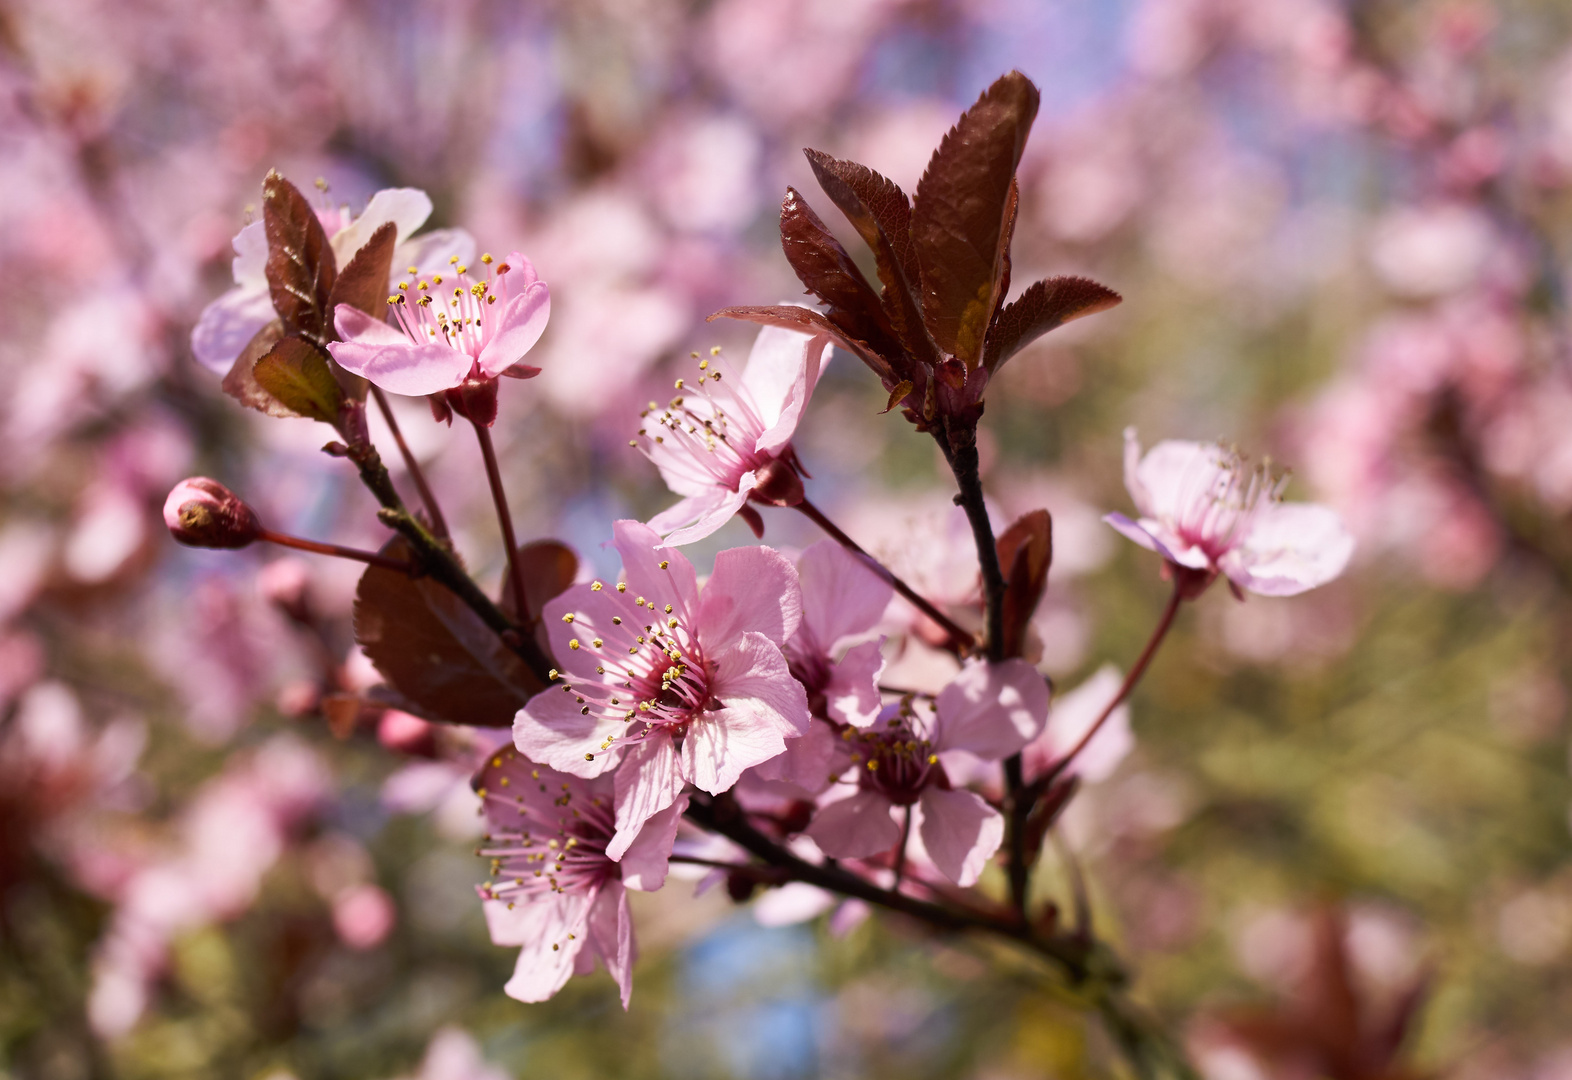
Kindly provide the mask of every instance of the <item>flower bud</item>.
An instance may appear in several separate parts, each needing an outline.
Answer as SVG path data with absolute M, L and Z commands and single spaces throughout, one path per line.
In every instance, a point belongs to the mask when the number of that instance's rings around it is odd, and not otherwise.
M 218 482 L 208 478 L 199 477 L 182 480 L 169 494 L 163 512 L 165 523 L 176 540 L 189 546 L 230 549 L 245 547 L 257 539 L 263 528 L 255 512 L 235 494 Z

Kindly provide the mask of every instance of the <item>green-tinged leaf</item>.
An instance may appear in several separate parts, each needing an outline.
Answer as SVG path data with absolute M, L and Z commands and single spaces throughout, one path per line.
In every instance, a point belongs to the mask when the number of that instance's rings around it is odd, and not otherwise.
M 260 387 L 296 415 L 308 417 L 327 423 L 336 423 L 344 394 L 329 367 L 329 359 L 321 348 L 300 337 L 284 337 L 253 366 L 253 377 Z
M 1109 309 L 1119 304 L 1123 299 L 1118 293 L 1086 278 L 1062 276 L 1036 282 L 1000 311 L 988 333 L 983 364 L 994 372 L 1005 360 L 1040 336 L 1069 321 Z
M 516 610 L 512 582 L 512 565 L 505 572 L 498 606 L 515 621 L 533 622 L 538 620 L 546 603 L 563 592 L 573 584 L 578 571 L 579 561 L 573 549 L 556 540 L 537 540 L 520 545 L 516 558 L 523 580 L 527 612 L 522 615 Z M 550 653 L 550 643 L 543 623 L 536 625 L 536 637 L 544 652 Z
M 997 547 L 1001 566 L 1006 573 L 1006 588 L 1003 605 L 1004 637 L 1003 645 L 1005 657 L 1021 657 L 1027 640 L 1027 628 L 1044 593 L 1052 557 L 1051 519 L 1048 511 L 1040 509 L 1023 515 L 998 538 Z
M 940 349 L 959 358 L 971 369 L 981 362 L 986 330 L 997 305 L 1003 270 L 1003 246 L 1013 180 L 1040 99 L 1036 87 L 1020 72 L 1011 72 L 994 83 L 945 137 L 919 183 L 912 212 L 911 233 L 920 273 L 924 322 Z
M 295 186 L 276 172 L 270 172 L 263 183 L 263 218 L 268 247 L 266 274 L 274 307 L 286 330 L 324 343 L 331 327 L 329 300 L 337 276 L 334 253 L 314 208 Z
M 787 259 L 806 288 L 826 305 L 828 319 L 852 337 L 868 342 L 884 355 L 898 354 L 899 349 L 892 339 L 893 333 L 878 296 L 844 248 L 827 229 L 820 218 L 793 188 L 788 187 L 779 217 L 782 246 Z
M 260 358 L 264 356 L 280 341 L 284 334 L 282 323 L 275 319 L 256 334 L 237 358 L 230 371 L 222 381 L 222 389 L 241 404 L 270 416 L 281 418 L 295 417 L 303 415 L 287 407 L 258 383 L 254 375 L 254 368 Z
M 875 254 L 878 275 L 883 286 L 881 302 L 897 337 L 914 357 L 929 364 L 936 359 L 935 349 L 922 320 L 920 273 L 910 235 L 910 206 L 906 194 L 892 181 L 858 163 L 839 160 L 809 148 L 805 153 L 822 189 L 846 217 Z
M 827 335 L 838 344 L 857 355 L 889 385 L 896 381 L 889 363 L 872 345 L 849 334 L 833 323 L 822 313 L 814 309 L 792 305 L 773 305 L 769 306 L 742 306 L 725 308 L 710 315 L 706 321 L 713 321 L 718 318 L 729 318 L 788 329 L 801 333 Z
M 897 407 L 906 396 L 912 393 L 915 388 L 913 383 L 909 379 L 899 383 L 891 390 L 884 413 L 888 413 Z
M 543 686 L 514 652 L 448 589 L 429 578 L 413 578 L 394 570 L 371 566 L 361 577 L 354 606 L 354 637 L 394 691 L 412 703 L 416 714 L 446 722 L 495 727 L 511 726 L 515 713 Z M 396 558 L 409 558 L 409 547 L 400 537 L 384 547 L 383 553 Z

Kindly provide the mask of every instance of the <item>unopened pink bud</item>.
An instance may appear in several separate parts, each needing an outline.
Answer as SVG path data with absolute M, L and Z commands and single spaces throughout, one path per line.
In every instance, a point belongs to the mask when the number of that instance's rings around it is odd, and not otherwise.
M 176 540 L 188 546 L 229 549 L 245 547 L 257 539 L 262 527 L 257 515 L 246 503 L 223 485 L 209 478 L 197 477 L 181 481 L 168 495 L 163 512 L 165 523 Z

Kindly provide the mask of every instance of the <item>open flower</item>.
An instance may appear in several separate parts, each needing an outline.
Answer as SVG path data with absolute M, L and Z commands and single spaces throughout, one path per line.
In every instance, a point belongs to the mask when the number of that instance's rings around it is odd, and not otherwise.
M 418 236 L 411 236 L 433 212 L 430 198 L 419 189 L 385 189 L 374 194 L 362 214 L 353 218 L 345 207 L 320 210 L 318 216 L 328 234 L 337 265 L 342 268 L 381 225 L 391 222 L 395 225 L 397 243 L 393 258 L 394 271 L 409 265 L 445 265 L 453 256 L 467 263 L 476 249 L 472 238 L 462 229 L 437 230 Z M 219 375 L 227 374 L 244 348 L 275 315 L 265 270 L 268 253 L 264 224 L 260 219 L 242 228 L 232 241 L 236 256 L 232 264 L 235 287 L 206 307 L 192 333 L 191 344 L 196 360 Z
M 522 946 L 514 974 L 505 987 L 506 994 L 525 1002 L 547 1001 L 574 973 L 587 974 L 599 960 L 617 981 L 625 1009 L 630 999 L 634 945 L 626 889 L 653 891 L 663 884 L 685 798 L 678 799 L 646 823 L 619 862 L 609 857 L 606 850 L 614 834 L 612 777 L 582 779 L 534 764 L 510 748 L 499 749 L 477 773 L 472 783 L 482 800 L 489 829 L 478 852 L 490 859 L 491 881 L 479 887 L 492 940 L 497 945 Z
M 962 887 L 972 885 L 1002 841 L 1004 818 L 976 793 L 952 788 L 940 755 L 962 750 L 985 760 L 1000 760 L 1019 751 L 1042 731 L 1046 718 L 1049 694 L 1043 677 L 1026 662 L 1012 659 L 996 664 L 971 660 L 939 696 L 933 710 L 909 701 L 887 711 L 868 729 L 847 729 L 857 793 L 821 808 L 806 832 L 826 855 L 837 858 L 862 858 L 886 852 L 900 842 L 901 828 L 890 813 L 894 807 L 914 807 L 924 848 L 937 869 Z
M 800 623 L 801 600 L 796 570 L 781 554 L 762 546 L 723 550 L 701 593 L 693 566 L 676 551 L 660 548 L 660 537 L 646 525 L 624 519 L 614 527 L 614 543 L 622 558 L 624 581 L 613 585 L 598 581 L 572 587 L 544 607 L 553 652 L 563 666 L 554 685 L 534 697 L 515 719 L 514 743 L 525 756 L 577 776 L 592 778 L 615 768 L 615 836 L 607 848 L 611 859 L 621 859 L 646 820 L 672 805 L 688 782 L 713 795 L 730 789 L 744 770 L 782 753 L 786 740 L 806 733 L 810 716 L 805 691 L 790 673 L 782 647 Z
M 1316 504 L 1285 504 L 1280 501 L 1286 478 L 1274 478 L 1267 464 L 1254 465 L 1234 451 L 1215 444 L 1168 440 L 1159 443 L 1143 456 L 1133 427 L 1125 431 L 1125 483 L 1141 516 L 1135 521 L 1114 512 L 1103 519 L 1131 540 L 1158 553 L 1174 565 L 1200 573 L 1203 586 L 1222 572 L 1236 588 L 1270 596 L 1294 595 L 1330 581 L 1341 573 L 1352 554 L 1353 540 L 1333 510 Z
M 654 401 L 644 413 L 635 444 L 658 468 L 669 489 L 685 498 L 648 523 L 674 546 L 708 537 L 740 510 L 765 479 L 760 472 L 777 460 L 783 461 L 775 486 L 795 487 L 800 500 L 800 484 L 790 466 L 790 443 L 819 377 L 829 343 L 828 336 L 812 336 L 769 326 L 759 333 L 740 378 L 716 351 L 700 361 L 696 379 L 677 379 L 676 394 L 663 410 Z M 790 492 L 761 491 L 769 501 L 790 500 Z
M 496 379 L 503 375 L 528 379 L 540 370 L 519 362 L 541 337 L 550 315 L 550 291 L 527 259 L 515 251 L 498 264 L 488 254 L 480 257 L 487 276 L 471 277 L 470 267 L 454 256 L 442 272 L 411 272 L 387 300 L 397 327 L 344 303 L 335 308 L 335 327 L 343 340 L 328 345 L 336 362 L 389 392 L 412 396 L 445 394 L 446 406 L 475 421 L 489 425 L 495 419 Z

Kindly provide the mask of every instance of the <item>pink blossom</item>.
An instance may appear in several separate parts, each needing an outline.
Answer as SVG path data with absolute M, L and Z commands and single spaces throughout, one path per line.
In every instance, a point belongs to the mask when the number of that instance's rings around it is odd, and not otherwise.
M 894 593 L 893 586 L 873 572 L 866 563 L 834 541 L 825 540 L 808 548 L 796 562 L 802 595 L 802 622 L 784 649 L 793 674 L 807 691 L 814 713 L 844 724 L 867 728 L 877 718 L 881 704 L 876 682 L 884 663 L 880 651 L 883 638 L 852 645 L 837 661 L 834 654 L 847 639 L 867 634 L 878 625 Z
M 335 326 L 343 341 L 329 344 L 329 350 L 341 366 L 391 392 L 415 397 L 492 383 L 503 374 L 527 378 L 539 370 L 518 363 L 542 335 L 550 314 L 550 292 L 529 261 L 516 251 L 494 265 L 490 255 L 480 256 L 489 273 L 483 279 L 470 278 L 469 267 L 455 257 L 446 273 L 410 272 L 387 300 L 398 328 L 342 303 L 335 309 Z
M 1341 573 L 1353 552 L 1353 540 L 1333 510 L 1316 504 L 1284 504 L 1279 500 L 1287 479 L 1274 478 L 1265 464 L 1253 466 L 1236 452 L 1219 445 L 1170 440 L 1159 443 L 1143 457 L 1133 427 L 1125 431 L 1125 482 L 1141 516 L 1136 522 L 1117 512 L 1103 519 L 1132 541 L 1160 554 L 1172 564 L 1205 574 L 1208 582 L 1220 571 L 1237 587 L 1272 597 L 1294 595 L 1330 581 Z
M 557 684 L 537 695 L 518 713 L 514 727 L 515 746 L 531 759 L 580 777 L 596 777 L 615 768 L 615 836 L 608 849 L 611 859 L 621 859 L 645 821 L 673 804 L 686 782 L 714 795 L 731 788 L 745 769 L 773 758 L 808 730 L 809 712 L 804 688 L 791 676 L 782 648 L 800 624 L 801 596 L 795 567 L 779 553 L 760 546 L 722 551 L 701 594 L 693 566 L 646 525 L 624 519 L 614 526 L 614 543 L 623 560 L 624 582 L 578 584 L 545 606 L 553 653 L 563 666 Z
M 650 520 L 650 527 L 667 537 L 667 544 L 683 545 L 711 535 L 741 509 L 762 481 L 760 470 L 773 461 L 790 458 L 790 443 L 821 373 L 829 339 L 768 326 L 760 331 L 740 379 L 722 357 L 715 353 L 700 361 L 696 380 L 677 379 L 677 393 L 663 411 L 655 402 L 645 411 L 635 444 L 658 468 L 669 489 L 685 498 Z
M 591 972 L 599 959 L 617 981 L 625 1009 L 629 1003 L 634 949 L 626 889 L 653 891 L 664 883 L 677 825 L 688 800 L 680 797 L 643 823 L 617 860 L 607 851 L 617 831 L 613 810 L 615 780 L 609 774 L 585 780 L 533 763 L 506 747 L 492 756 L 475 777 L 475 788 L 482 799 L 489 829 L 479 853 L 491 859 L 492 880 L 479 889 L 494 944 L 522 946 L 515 972 L 504 991 L 527 1003 L 547 1000 L 561 988 L 571 974 Z
M 849 743 L 857 793 L 823 806 L 806 832 L 826 855 L 837 858 L 862 858 L 886 852 L 900 842 L 901 829 L 892 816 L 893 807 L 915 807 L 921 841 L 936 868 L 958 885 L 972 885 L 1003 839 L 1004 818 L 976 793 L 952 788 L 940 755 L 959 750 L 987 760 L 999 760 L 1020 750 L 1043 730 L 1048 708 L 1048 689 L 1041 675 L 1021 659 L 994 664 L 973 659 L 939 696 L 933 710 L 913 701 L 886 711 L 872 727 L 855 731 Z
M 232 265 L 235 287 L 206 307 L 191 336 L 192 351 L 199 362 L 219 375 L 226 375 L 242 350 L 275 316 L 266 275 L 267 245 L 263 221 L 255 221 L 243 228 L 232 240 L 236 256 Z M 428 218 L 433 208 L 429 196 L 415 188 L 378 190 L 359 217 L 351 217 L 346 206 L 318 211 L 330 239 L 338 267 L 342 268 L 379 227 L 390 222 L 396 226 L 398 243 L 392 260 L 395 271 L 409 265 L 441 265 L 452 256 L 467 261 L 473 255 L 474 241 L 464 230 L 436 230 L 418 237 L 411 236 Z

